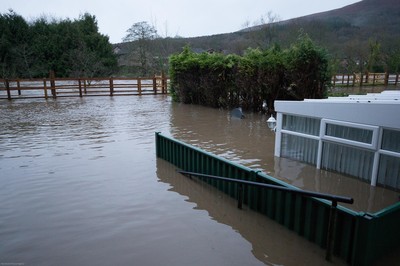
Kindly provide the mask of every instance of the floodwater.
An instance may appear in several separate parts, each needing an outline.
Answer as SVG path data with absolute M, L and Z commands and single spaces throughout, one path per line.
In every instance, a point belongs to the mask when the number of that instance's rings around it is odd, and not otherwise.
M 260 170 L 272 176 L 302 189 L 331 194 L 354 197 L 354 204 L 341 204 L 356 211 L 375 212 L 393 204 L 398 201 L 398 193 L 381 187 L 372 187 L 367 183 L 335 173 L 317 169 L 314 166 L 283 158 L 274 157 L 274 144 L 275 138 L 274 133 L 267 128 L 266 123 L 267 117 L 260 114 L 247 113 L 245 119 L 232 118 L 227 111 L 180 104 L 172 104 L 171 129 L 172 135 L 178 139 L 212 152 L 223 157 L 254 169 Z
M 240 210 L 236 208 L 236 201 L 205 184 L 191 180 L 177 173 L 175 167 L 155 157 L 154 132 L 159 131 L 250 167 L 259 169 L 300 187 L 355 197 L 357 209 L 370 208 L 377 209 L 392 202 L 391 193 L 378 187 L 371 192 L 356 182 L 353 188 L 346 187 L 356 180 L 318 170 L 311 166 L 273 157 L 274 134 L 266 128 L 264 115 L 248 114 L 244 120 L 231 118 L 228 111 L 173 103 L 168 96 L 68 98 L 44 100 L 35 99 L 0 102 L 0 265 L 254 265 L 333 265 L 324 261 L 325 251 L 271 220 L 248 209 Z M 334 258 L 334 265 L 343 265 L 339 258 Z

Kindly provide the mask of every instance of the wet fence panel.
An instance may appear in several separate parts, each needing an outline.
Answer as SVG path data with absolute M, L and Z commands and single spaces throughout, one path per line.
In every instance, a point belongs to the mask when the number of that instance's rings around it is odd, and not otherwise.
M 40 98 L 75 97 L 100 96 L 152 95 L 159 94 L 168 94 L 167 88 L 169 79 L 163 75 L 161 76 L 129 78 L 108 77 L 98 78 L 62 78 L 26 79 L 0 79 L 0 99 L 6 99 L 10 100 L 15 99 Z
M 247 185 L 243 185 L 243 191 L 238 183 L 225 182 L 221 180 L 214 180 L 200 176 L 199 179 L 217 188 L 232 197 L 239 198 L 243 193 L 243 204 L 256 211 L 260 212 L 323 248 L 327 248 L 327 235 L 331 206 L 330 201 L 297 194 L 292 192 L 261 188 Z M 400 203 L 375 214 L 369 214 L 356 212 L 338 205 L 335 221 L 333 254 L 343 259 L 348 263 L 354 265 L 370 265 L 383 256 L 399 246 L 400 233 L 398 229 L 400 222 Z M 156 155 L 184 171 L 256 182 L 300 190 L 295 187 L 265 174 L 235 163 L 172 138 L 156 133 Z
M 336 74 L 331 77 L 331 84 L 334 88 L 336 86 L 340 87 L 369 86 L 385 86 L 392 85 L 397 86 L 399 82 L 399 73 L 372 73 L 366 72 L 368 73 L 363 73 L 341 74 Z
M 374 214 L 362 213 L 357 217 L 358 219 L 355 238 L 355 248 L 353 256 L 356 258 L 357 265 L 368 265 L 377 258 L 384 256 L 395 247 L 399 247 L 400 232 L 399 228 L 400 220 L 400 202 Z

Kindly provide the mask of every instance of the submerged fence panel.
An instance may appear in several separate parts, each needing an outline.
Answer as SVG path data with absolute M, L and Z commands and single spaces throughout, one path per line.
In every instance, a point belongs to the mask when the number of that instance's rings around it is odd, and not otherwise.
M 353 256 L 355 259 L 355 265 L 368 265 L 377 258 L 382 257 L 394 248 L 399 246 L 400 232 L 399 228 L 400 220 L 400 202 L 385 209 L 373 214 L 365 213 L 359 213 L 356 231 L 355 247 Z
M 334 234 L 333 254 L 354 265 L 369 265 L 398 246 L 398 239 L 400 239 L 400 231 L 398 227 L 400 223 L 400 203 L 375 214 L 358 213 L 341 206 L 337 207 L 336 224 Z M 243 185 L 243 204 L 254 210 L 262 213 L 300 235 L 324 248 L 327 248 L 327 236 L 329 215 L 331 208 L 330 201 L 308 197 L 285 191 L 280 191 Z M 156 155 L 185 171 L 251 181 L 280 186 L 293 189 L 297 188 L 260 172 L 219 157 L 175 139 L 164 136 L 160 133 L 156 133 Z M 200 177 L 198 178 L 233 197 L 238 197 L 239 184 Z

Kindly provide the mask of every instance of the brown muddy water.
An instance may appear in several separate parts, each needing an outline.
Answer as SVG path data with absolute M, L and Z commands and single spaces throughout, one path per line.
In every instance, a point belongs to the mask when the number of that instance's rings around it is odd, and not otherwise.
M 381 188 L 374 188 L 350 178 L 319 170 L 301 163 L 273 157 L 274 135 L 265 125 L 266 116 L 248 113 L 243 120 L 230 118 L 229 111 L 172 103 L 168 96 L 160 96 L 126 97 L 61 98 L 56 100 L 20 100 L 0 102 L 0 265 L 200 265 L 343 265 L 339 258 L 334 258 L 334 263 L 324 262 L 325 251 L 269 219 L 248 209 L 240 210 L 236 208 L 236 201 L 205 184 L 191 180 L 177 173 L 175 167 L 155 157 L 154 132 L 159 131 L 247 166 L 261 170 L 302 188 L 355 197 L 354 208 L 358 210 L 377 210 L 396 201 L 398 194 Z

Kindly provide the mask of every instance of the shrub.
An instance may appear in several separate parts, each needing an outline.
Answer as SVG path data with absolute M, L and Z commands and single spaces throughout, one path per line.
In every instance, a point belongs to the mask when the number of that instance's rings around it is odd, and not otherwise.
M 186 103 L 199 104 L 212 107 L 232 108 L 240 106 L 244 109 L 258 111 L 262 110 L 263 101 L 267 101 L 269 114 L 274 111 L 273 101 L 277 99 L 303 100 L 305 98 L 322 98 L 329 78 L 327 53 L 322 49 L 314 44 L 308 36 L 301 34 L 297 42 L 288 49 L 284 50 L 277 46 L 273 46 L 266 50 L 254 49 L 248 49 L 244 56 L 226 55 L 219 53 L 193 53 L 187 45 L 181 53 L 170 56 L 170 66 L 171 92 L 174 100 Z

